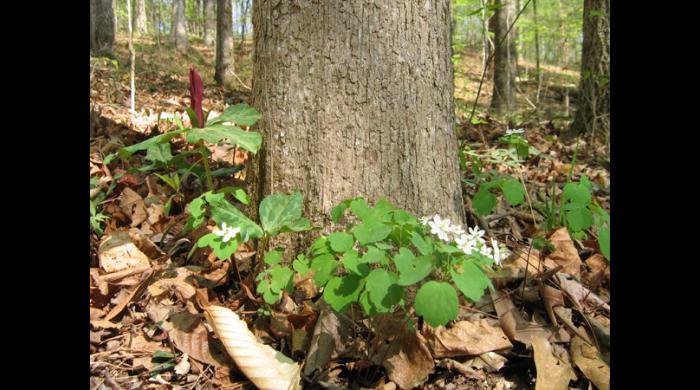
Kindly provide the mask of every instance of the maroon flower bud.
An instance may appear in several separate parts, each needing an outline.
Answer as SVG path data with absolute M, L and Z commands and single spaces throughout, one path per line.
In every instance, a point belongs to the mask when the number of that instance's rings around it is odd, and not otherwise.
M 191 106 L 192 110 L 196 113 L 198 123 L 192 125 L 200 128 L 204 127 L 204 117 L 202 108 L 203 92 L 203 84 L 201 78 L 194 68 L 191 68 L 189 73 L 190 89 Z

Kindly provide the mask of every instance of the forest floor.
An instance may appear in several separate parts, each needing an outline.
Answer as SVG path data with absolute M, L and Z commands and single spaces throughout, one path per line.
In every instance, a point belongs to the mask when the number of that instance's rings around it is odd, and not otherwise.
M 189 261 L 186 257 L 196 239 L 195 234 L 167 241 L 181 230 L 186 218 L 185 205 L 199 193 L 194 183 L 184 181 L 176 193 L 150 170 L 120 160 L 105 164 L 105 157 L 121 148 L 176 128 L 172 118 L 181 118 L 187 127 L 190 119 L 183 112 L 189 105 L 189 67 L 194 66 L 203 77 L 205 109 L 222 112 L 226 106 L 249 100 L 252 77 L 252 46 L 249 41 L 236 51 L 236 72 L 241 80 L 237 90 L 227 92 L 213 83 L 214 50 L 195 42 L 187 55 L 176 55 L 173 49 L 146 38 L 136 40 L 136 114 L 129 114 L 129 70 L 126 38 L 120 35 L 115 46 L 116 60 L 91 57 L 91 129 L 90 152 L 91 198 L 101 200 L 91 219 L 103 232 L 91 232 L 90 341 L 91 389 L 251 389 L 256 388 L 236 368 L 202 319 L 202 310 L 192 302 L 202 296 L 237 311 L 261 340 L 301 362 L 305 351 L 290 353 L 293 338 L 302 336 L 308 342 L 320 311 L 315 307 L 288 299 L 287 307 L 274 307 L 270 317 L 257 313 L 260 304 L 249 263 L 255 252 L 250 245 L 239 246 L 234 269 L 199 252 Z M 463 51 L 455 62 L 455 105 L 462 160 L 465 209 L 472 210 L 471 203 L 485 175 L 509 174 L 525 184 L 528 202 L 514 207 L 499 197 L 493 211 L 484 217 L 468 212 L 469 225 L 479 224 L 489 235 L 505 242 L 513 253 L 494 279 L 495 290 L 476 303 L 462 302 L 460 320 L 444 331 L 443 353 L 428 362 L 433 371 L 420 389 L 534 389 L 535 378 L 548 388 L 599 389 L 609 383 L 610 269 L 590 229 L 586 237 L 571 237 L 566 228 L 546 227 L 547 208 L 553 196 L 561 197 L 563 184 L 588 177 L 593 200 L 609 213 L 610 165 L 606 145 L 580 139 L 565 141 L 560 137 L 573 117 L 578 72 L 545 65 L 542 84 L 538 87 L 533 64 L 521 62 L 517 112 L 506 117 L 493 117 L 486 112 L 493 85 L 487 76 L 472 123 L 468 120 L 481 75 L 481 60 L 478 51 Z M 389 378 L 411 373 L 387 373 L 387 365 L 372 363 L 372 357 L 346 356 L 330 361 L 322 376 L 305 383 L 304 388 L 397 388 Z M 100 265 L 98 251 L 103 238 L 120 234 L 148 258 L 148 266 L 107 273 Z M 525 158 L 500 140 L 508 129 L 522 129 L 530 148 Z M 489 349 L 489 335 L 505 335 L 512 344 L 511 348 Z M 546 236 L 551 247 L 535 250 L 526 239 Z M 301 328 L 290 326 L 289 311 L 306 322 Z M 226 157 L 236 164 L 246 162 L 245 152 Z M 468 353 L 454 339 L 472 339 Z M 419 357 L 408 354 L 406 364 L 421 364 Z M 172 200 L 169 214 L 163 212 L 167 198 Z M 482 324 L 474 335 L 467 324 Z

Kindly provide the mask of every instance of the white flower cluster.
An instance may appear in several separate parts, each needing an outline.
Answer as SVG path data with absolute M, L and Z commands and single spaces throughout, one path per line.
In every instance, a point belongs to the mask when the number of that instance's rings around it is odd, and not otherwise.
M 469 228 L 466 233 L 461 225 L 455 225 L 451 224 L 449 219 L 442 219 L 437 213 L 432 219 L 425 217 L 421 218 L 421 222 L 431 228 L 431 233 L 436 235 L 440 239 L 448 243 L 453 241 L 459 249 L 468 255 L 477 252 L 493 259 L 496 264 L 500 264 L 502 260 L 508 257 L 510 253 L 506 247 L 502 245 L 500 247 L 496 240 L 492 238 L 489 246 L 484 238 L 485 232 L 478 227 Z
M 507 129 L 506 131 L 506 135 L 518 134 L 522 134 L 526 131 L 522 128 L 518 128 L 520 129 Z
M 214 234 L 222 238 L 222 242 L 228 242 L 233 238 L 242 230 L 238 227 L 234 227 L 228 226 L 224 221 L 221 226 L 218 230 L 214 231 Z

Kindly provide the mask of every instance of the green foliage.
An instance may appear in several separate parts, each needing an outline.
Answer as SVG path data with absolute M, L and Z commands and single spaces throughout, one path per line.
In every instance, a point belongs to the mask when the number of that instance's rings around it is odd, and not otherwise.
M 260 218 L 262 226 L 266 233 L 274 236 L 282 232 L 299 232 L 311 229 L 310 223 L 308 219 L 302 217 L 302 197 L 300 191 L 290 195 L 271 195 L 266 197 L 260 204 Z
M 472 201 L 472 206 L 477 215 L 482 216 L 490 214 L 497 203 L 497 199 L 493 192 L 494 191 L 502 193 L 508 203 L 512 206 L 516 206 L 524 202 L 525 194 L 525 188 L 518 180 L 508 175 L 503 175 L 495 177 L 489 181 L 481 184 L 478 191 L 475 195 Z
M 510 135 L 500 136 L 499 141 L 503 144 L 505 144 L 512 148 L 516 150 L 517 154 L 520 158 L 525 159 L 532 155 L 540 154 L 536 148 L 532 147 L 529 143 L 524 137 L 519 134 L 508 134 Z
M 356 225 L 348 225 L 345 231 L 339 231 L 317 238 L 308 250 L 308 257 L 301 253 L 292 264 L 293 270 L 305 278 L 312 272 L 314 281 L 319 288 L 323 288 L 323 298 L 335 311 L 343 311 L 355 303 L 369 316 L 395 311 L 413 303 L 417 312 L 430 324 L 443 325 L 457 316 L 458 298 L 453 282 L 468 299 L 478 300 L 491 284 L 486 273 L 492 265 L 491 259 L 481 255 L 467 255 L 459 249 L 436 240 L 425 225 L 407 211 L 396 208 L 385 199 L 381 199 L 372 208 L 362 197 L 343 201 L 331 210 L 332 220 L 340 222 L 348 210 L 361 221 Z M 260 276 L 263 283 L 259 290 L 268 303 L 277 301 L 278 295 L 270 282 L 264 282 L 266 276 Z M 404 290 L 412 286 L 418 287 L 421 301 L 407 302 Z M 265 262 L 278 268 L 277 254 L 268 254 Z M 270 275 L 268 270 L 260 275 Z

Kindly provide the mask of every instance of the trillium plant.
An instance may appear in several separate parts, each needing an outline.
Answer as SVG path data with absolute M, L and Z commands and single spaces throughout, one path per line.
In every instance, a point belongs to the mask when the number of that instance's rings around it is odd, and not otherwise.
M 337 224 L 344 220 L 347 209 L 354 218 L 345 222 L 346 228 L 318 238 L 305 254 L 299 254 L 289 267 L 280 266 L 282 248 L 277 248 L 266 255 L 265 262 L 273 266 L 258 277 L 267 279 L 257 286 L 268 304 L 277 302 L 283 290 L 291 291 L 293 277 L 296 272 L 303 278 L 312 278 L 317 286 L 323 289 L 323 300 L 339 313 L 357 304 L 364 313 L 371 316 L 400 310 L 407 314 L 411 306 L 429 325 L 438 326 L 457 318 L 459 302 L 457 290 L 468 300 L 478 301 L 487 287 L 492 287 L 488 275 L 508 252 L 493 239 L 488 244 L 481 230 L 475 227 L 466 229 L 438 215 L 420 220 L 407 211 L 396 208 L 387 200 L 381 199 L 371 208 L 362 197 L 343 201 L 331 210 L 332 221 Z M 408 289 L 416 289 L 415 299 L 409 299 Z

